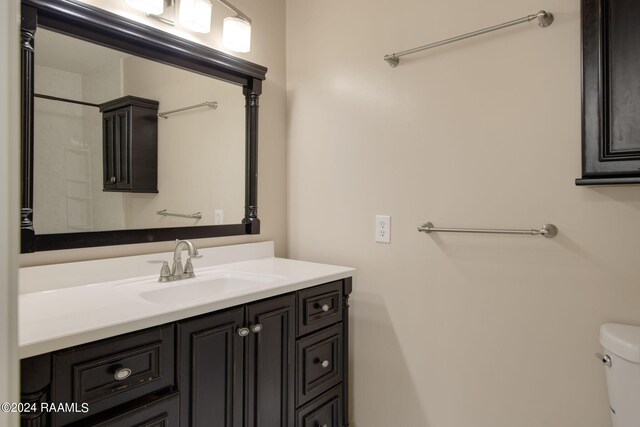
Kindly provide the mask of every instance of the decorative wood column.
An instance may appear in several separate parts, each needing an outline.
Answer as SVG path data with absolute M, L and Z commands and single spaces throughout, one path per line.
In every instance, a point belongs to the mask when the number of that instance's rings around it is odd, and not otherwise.
M 32 118 L 34 109 L 33 101 L 34 83 L 34 39 L 37 26 L 37 13 L 34 8 L 23 5 L 21 11 L 21 68 L 21 112 L 22 116 L 21 141 L 21 235 L 22 246 L 21 252 L 34 252 L 33 201 L 33 159 L 34 139 L 33 132 L 34 127 Z
M 262 80 L 252 79 L 243 89 L 246 101 L 246 168 L 247 174 L 245 182 L 245 224 L 247 225 L 249 234 L 259 234 L 260 230 L 260 222 L 258 218 L 257 210 L 258 164 L 258 127 L 259 97 L 262 92 Z

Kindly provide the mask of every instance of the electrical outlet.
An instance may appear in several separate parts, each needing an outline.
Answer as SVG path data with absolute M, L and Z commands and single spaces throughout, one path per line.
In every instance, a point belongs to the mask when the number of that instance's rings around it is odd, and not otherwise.
M 385 243 L 390 243 L 391 225 L 391 217 L 386 215 L 376 215 L 376 231 L 375 236 L 376 242 Z
M 214 225 L 219 225 L 223 224 L 223 210 L 221 209 L 216 209 L 214 213 Z

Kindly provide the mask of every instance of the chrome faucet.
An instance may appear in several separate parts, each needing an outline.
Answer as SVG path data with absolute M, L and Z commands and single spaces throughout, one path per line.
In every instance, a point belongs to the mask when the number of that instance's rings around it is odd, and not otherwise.
M 197 248 L 188 240 L 181 240 L 177 239 L 174 251 L 173 264 L 170 270 L 167 261 L 156 260 L 146 261 L 150 263 L 161 263 L 162 265 L 159 280 L 159 282 L 166 282 L 185 279 L 195 277 L 193 266 L 191 262 L 192 258 L 199 258 L 203 256 L 198 253 Z M 184 265 L 182 264 L 181 253 L 184 246 L 188 251 L 188 257 Z
M 191 260 L 193 258 L 199 258 L 200 256 L 197 249 L 189 240 L 176 240 L 176 246 L 174 252 L 173 266 L 171 272 L 172 276 L 178 278 L 191 278 L 195 276 Z M 188 258 L 183 268 L 181 254 L 183 246 L 186 246 L 188 250 Z

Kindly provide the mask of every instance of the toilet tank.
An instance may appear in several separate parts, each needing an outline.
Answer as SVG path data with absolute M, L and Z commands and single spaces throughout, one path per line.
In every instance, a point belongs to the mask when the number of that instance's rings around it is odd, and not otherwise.
M 600 331 L 600 341 L 604 349 L 603 361 L 605 365 L 606 377 L 610 407 L 614 427 L 640 427 L 640 326 L 608 323 L 602 325 Z

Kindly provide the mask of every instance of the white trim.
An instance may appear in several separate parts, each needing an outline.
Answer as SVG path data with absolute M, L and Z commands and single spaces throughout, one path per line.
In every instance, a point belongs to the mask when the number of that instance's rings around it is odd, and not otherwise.
M 0 2 L 0 95 L 0 129 L 0 236 L 4 236 L 0 240 L 0 373 L 0 402 L 19 402 L 19 373 L 17 361 L 17 283 L 19 240 L 19 192 L 18 188 L 19 168 L 19 39 L 19 0 L 7 0 Z M 0 411 L 0 426 L 18 426 L 18 415 Z

